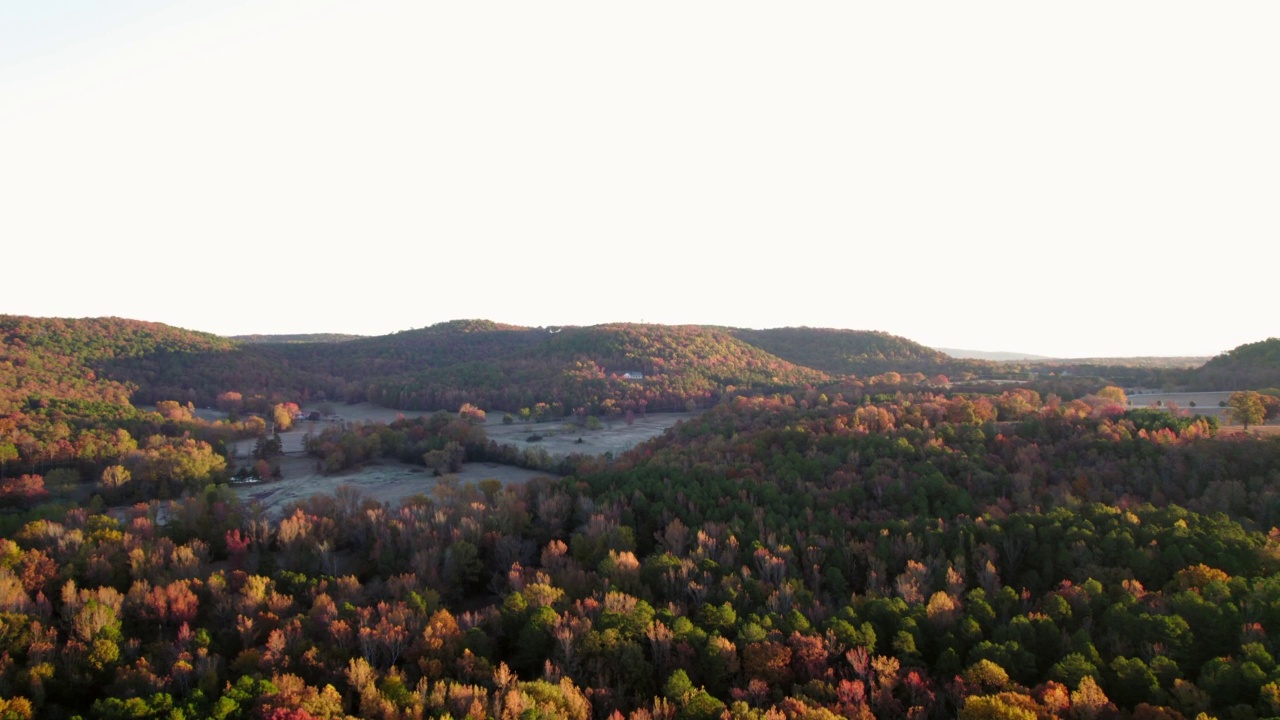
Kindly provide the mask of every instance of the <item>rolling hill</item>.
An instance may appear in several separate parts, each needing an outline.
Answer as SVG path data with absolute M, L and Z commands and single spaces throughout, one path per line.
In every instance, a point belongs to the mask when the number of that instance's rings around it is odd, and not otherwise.
M 731 330 L 735 337 L 783 359 L 832 374 L 868 376 L 891 371 L 933 373 L 946 372 L 956 367 L 956 360 L 943 353 L 910 340 L 884 332 L 802 327 L 787 327 L 763 330 L 737 329 Z
M 510 410 L 539 403 L 558 404 L 567 411 L 582 407 L 590 412 L 638 409 L 667 410 L 683 409 L 690 404 L 704 407 L 730 389 L 770 392 L 828 380 L 824 373 L 783 360 L 739 340 L 724 330 L 704 326 L 614 325 L 531 330 L 498 329 L 476 333 L 475 339 L 457 337 L 457 333 L 435 335 L 437 342 L 460 348 L 499 347 L 495 340 L 484 335 L 511 334 L 499 340 L 510 352 L 479 358 L 456 352 L 450 364 L 426 363 L 419 372 L 397 375 L 371 383 L 369 400 L 390 406 L 417 409 L 453 406 L 467 401 Z
M 1233 390 L 1280 386 L 1280 338 L 1270 338 L 1263 341 L 1244 344 L 1212 358 L 1192 374 L 1194 384 L 1205 390 Z
M 162 324 L 110 317 L 78 319 L 40 318 L 0 314 L 0 413 L 8 413 L 41 400 L 67 400 L 127 404 L 130 394 L 137 389 L 135 377 L 114 375 L 109 368 L 120 363 L 131 363 L 141 368 L 154 365 L 183 364 L 183 359 L 232 351 L 236 346 L 234 342 L 211 334 L 186 330 Z
M 767 394 L 891 372 L 957 375 L 990 373 L 991 361 L 958 359 L 890 333 L 801 327 L 762 330 L 688 325 L 617 324 L 533 328 L 479 320 L 458 320 L 376 337 L 314 335 L 225 338 L 157 324 L 116 318 L 69 320 L 2 316 L 7 364 L 0 369 L 6 407 L 19 407 L 35 389 L 117 402 L 148 404 L 171 399 L 209 406 L 221 392 L 236 391 L 254 408 L 279 401 L 370 401 L 388 407 L 419 410 L 457 407 L 466 402 L 513 412 L 542 405 L 552 414 L 671 410 L 708 406 L 727 393 Z M 1239 376 L 1239 363 L 1255 368 L 1268 354 L 1248 347 L 1238 355 L 1213 360 L 1203 371 L 1208 379 Z
M 720 327 L 613 324 L 589 327 L 530 328 L 477 320 L 453 321 L 384 336 L 327 341 L 322 337 L 259 337 L 244 342 L 152 323 L 114 319 L 73 320 L 10 318 L 10 354 L 38 346 L 40 360 L 20 359 L 9 367 L 39 366 L 58 369 L 29 382 L 11 371 L 10 388 L 57 387 L 78 378 L 94 377 L 95 397 L 149 404 L 170 398 L 210 406 L 218 394 L 232 390 L 259 404 L 289 400 L 368 400 L 391 407 L 414 409 L 456 407 L 465 401 L 512 411 L 544 403 L 556 414 L 574 411 L 670 410 L 709 405 L 728 391 L 775 392 L 831 380 L 829 373 L 780 358 Z M 11 403 L 25 402 L 25 396 L 15 390 Z

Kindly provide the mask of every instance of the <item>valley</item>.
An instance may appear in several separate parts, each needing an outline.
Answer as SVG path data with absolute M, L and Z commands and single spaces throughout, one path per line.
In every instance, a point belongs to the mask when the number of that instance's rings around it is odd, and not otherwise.
M 833 717 L 1266 717 L 1280 712 L 1280 668 L 1268 637 L 1280 636 L 1280 400 L 1277 340 L 1246 346 L 1196 366 L 1182 359 L 962 361 L 890 334 L 807 328 L 765 330 L 624 324 L 549 330 L 463 320 L 377 338 L 316 335 L 234 340 L 117 318 L 54 320 L 0 316 L 0 669 L 0 709 L 16 717 L 245 718 L 499 718 L 804 720 Z

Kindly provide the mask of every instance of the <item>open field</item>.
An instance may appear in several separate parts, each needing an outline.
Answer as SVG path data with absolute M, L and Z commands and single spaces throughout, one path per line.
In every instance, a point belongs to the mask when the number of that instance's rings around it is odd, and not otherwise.
M 569 421 L 561 420 L 538 423 L 524 423 L 502 424 L 503 411 L 492 411 L 487 414 L 484 429 L 488 436 L 501 444 L 509 444 L 517 446 L 536 445 L 546 449 L 553 457 L 573 453 L 602 454 L 606 452 L 620 453 L 659 434 L 679 421 L 697 417 L 700 413 L 655 413 L 634 416 L 634 421 L 629 427 L 621 416 L 603 421 L 603 429 L 589 431 Z M 334 413 L 345 422 L 360 422 L 367 421 L 390 422 L 400 417 L 430 416 L 435 411 L 405 411 L 375 406 L 368 403 L 349 405 L 332 405 Z M 330 424 L 325 422 L 309 423 L 303 422 L 301 426 L 311 427 L 313 432 L 318 432 Z M 544 439 L 538 443 L 527 443 L 527 438 L 533 434 L 542 435 Z M 582 445 L 575 442 L 580 436 L 583 440 Z M 307 406 L 306 411 L 317 409 Z
M 1231 390 L 1221 392 L 1196 392 L 1166 393 L 1162 392 L 1138 393 L 1127 395 L 1131 408 L 1143 408 L 1166 409 L 1172 402 L 1180 409 L 1191 413 L 1219 418 L 1222 433 L 1243 431 L 1243 427 L 1231 421 L 1224 408 L 1217 404 L 1226 400 L 1232 394 Z M 1280 435 L 1280 421 L 1274 420 L 1260 426 L 1251 426 L 1247 431 L 1252 434 L 1265 435 Z M 1156 405 L 1157 401 L 1163 404 Z
M 403 410 L 381 407 L 364 402 L 355 404 L 327 403 L 334 415 L 340 418 L 345 422 L 391 422 L 401 417 L 418 417 L 431 415 L 436 411 L 423 411 Z M 320 405 L 306 405 L 302 407 L 303 412 L 319 411 Z M 324 427 L 330 423 L 320 422 L 317 426 Z
M 490 439 L 519 448 L 536 447 L 544 449 L 553 457 L 562 457 L 573 453 L 601 455 L 607 452 L 617 455 L 661 433 L 678 422 L 696 417 L 700 413 L 654 413 L 636 416 L 630 426 L 620 417 L 604 421 L 601 429 L 592 431 L 566 420 L 504 424 L 502 411 L 494 411 L 487 414 L 484 430 Z M 333 405 L 334 414 L 346 422 L 391 422 L 400 417 L 430 416 L 434 411 L 404 411 L 375 406 L 368 403 Z M 319 433 L 332 422 L 300 422 L 288 432 L 281 434 L 285 452 L 302 451 L 302 434 L 306 432 Z M 253 446 L 252 441 L 241 442 L 242 453 L 247 453 Z M 543 436 L 541 441 L 529 442 L 528 438 L 534 435 Z M 316 409 L 308 406 L 305 411 Z
M 1280 436 L 1280 424 L 1266 424 L 1261 426 L 1251 425 L 1247 431 L 1243 430 L 1242 426 L 1238 425 L 1224 425 L 1220 430 L 1219 436 L 1229 433 L 1238 432 L 1246 432 L 1251 435 L 1272 437 L 1275 436 Z M 1275 423 L 1275 421 L 1270 422 Z
M 343 485 L 351 485 L 379 502 L 395 505 L 411 495 L 430 493 L 437 480 L 425 467 L 385 461 L 367 464 L 335 475 L 325 475 L 317 469 L 315 459 L 304 455 L 304 436 L 309 433 L 319 433 L 334 423 L 302 421 L 280 435 L 284 457 L 279 459 L 283 480 L 234 486 L 237 493 L 245 501 L 256 500 L 271 514 L 278 514 L 289 504 L 318 493 L 331 493 Z M 616 455 L 664 431 L 681 420 L 696 417 L 697 413 L 668 413 L 637 416 L 629 426 L 620 418 L 593 432 L 566 422 L 502 424 L 502 413 L 489 414 L 484 429 L 491 439 L 520 448 L 533 447 L 544 449 L 554 458 L 574 453 L 600 455 L 608 452 Z M 467 463 L 455 477 L 464 483 L 496 478 L 505 484 L 524 482 L 543 473 L 492 463 Z M 401 416 L 414 417 L 433 414 L 425 411 L 402 411 L 362 404 L 334 406 L 334 412 L 345 422 L 390 422 Z M 236 466 L 247 465 L 256 440 L 248 439 L 235 443 Z M 531 443 L 526 439 L 535 434 L 543 436 L 543 440 Z
M 636 416 L 630 426 L 621 417 L 605 422 L 600 430 L 589 430 L 570 422 L 520 423 L 505 425 L 501 423 L 501 413 L 490 414 L 484 429 L 488 436 L 500 444 L 545 449 L 552 457 L 561 457 L 575 453 L 591 455 L 620 454 L 660 434 L 680 421 L 697 417 L 698 413 L 658 413 Z M 534 442 L 527 441 L 533 435 L 542 435 L 542 440 Z
M 280 462 L 283 480 L 234 486 L 236 494 L 245 502 L 258 501 L 271 516 L 279 515 L 290 504 L 319 493 L 332 493 L 340 487 L 350 485 L 374 500 L 395 506 L 412 495 L 431 493 L 438 480 L 425 467 L 395 463 L 372 463 L 333 475 L 324 475 L 316 470 L 314 458 L 285 457 Z M 461 482 L 471 483 L 494 478 L 505 484 L 525 482 L 544 473 L 491 463 L 467 463 L 455 477 Z
M 1225 409 L 1219 406 L 1219 402 L 1225 401 L 1232 392 L 1178 392 L 1174 393 L 1151 392 L 1128 394 L 1129 406 L 1133 408 L 1143 408 L 1150 407 L 1159 409 L 1173 403 L 1179 408 L 1197 414 L 1216 417 L 1221 421 L 1226 422 Z

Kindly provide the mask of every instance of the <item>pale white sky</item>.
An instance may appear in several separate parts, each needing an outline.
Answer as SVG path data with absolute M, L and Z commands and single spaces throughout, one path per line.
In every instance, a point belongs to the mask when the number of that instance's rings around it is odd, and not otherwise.
M 467 316 L 530 325 L 639 321 L 764 327 L 802 325 L 885 330 L 931 345 L 1069 356 L 1211 354 L 1280 333 L 1272 311 L 1280 217 L 1280 2 L 1013 2 L 339 2 L 316 0 L 0 0 L 0 229 L 7 313 L 74 317 L 117 315 L 219 333 L 342 332 L 380 334 Z

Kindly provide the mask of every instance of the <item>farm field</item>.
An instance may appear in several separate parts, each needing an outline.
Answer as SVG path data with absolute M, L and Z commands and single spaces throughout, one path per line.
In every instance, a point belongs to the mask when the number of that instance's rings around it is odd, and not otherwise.
M 1149 393 L 1134 393 L 1127 396 L 1131 407 L 1135 408 L 1154 407 L 1164 407 L 1172 403 L 1181 409 L 1204 415 L 1217 417 L 1221 420 L 1225 420 L 1224 412 L 1225 408 L 1219 406 L 1219 402 L 1225 402 L 1232 392 L 1174 392 L 1170 393 L 1156 392 Z
M 1234 423 L 1227 413 L 1225 407 L 1220 407 L 1218 402 L 1224 402 L 1233 393 L 1227 390 L 1222 392 L 1138 393 L 1128 395 L 1130 407 L 1137 408 L 1168 408 L 1171 403 L 1181 410 L 1194 414 L 1216 417 L 1219 421 L 1223 432 L 1242 431 L 1243 427 L 1239 423 Z M 1252 434 L 1265 435 L 1280 435 L 1280 421 L 1274 420 L 1262 425 L 1251 426 L 1248 431 Z
M 601 429 L 591 430 L 566 422 L 528 423 L 502 424 L 498 412 L 490 415 L 484 429 L 489 437 L 499 443 L 521 447 L 540 447 L 554 457 L 562 457 L 573 453 L 595 455 L 610 453 L 616 455 L 652 438 L 681 421 L 697 417 L 699 413 L 657 413 L 636 416 L 630 426 L 621 418 L 604 422 Z M 538 441 L 529 443 L 528 438 L 535 435 L 543 437 Z
M 281 480 L 235 486 L 237 494 L 246 501 L 257 501 L 274 517 L 288 505 L 319 493 L 330 493 L 347 484 L 378 501 L 395 505 L 413 495 L 431 492 L 438 479 L 422 466 L 388 462 L 369 463 L 337 474 L 327 475 L 318 470 L 316 459 L 305 455 L 304 438 L 308 433 L 317 434 L 334 423 L 324 421 L 302 421 L 280 435 L 284 456 L 280 458 Z M 502 413 L 488 414 L 484 429 L 490 438 L 501 444 L 545 449 L 553 458 L 576 453 L 596 455 L 621 453 L 675 425 L 679 421 L 695 417 L 698 413 L 668 413 L 637 416 L 631 426 L 619 419 L 593 431 L 563 422 L 502 424 Z M 521 483 L 545 473 L 492 463 L 468 463 L 453 477 L 462 482 L 476 482 L 495 478 L 505 484 Z M 427 411 L 402 411 L 361 403 L 334 407 L 334 413 L 345 422 L 391 422 L 402 416 L 413 417 L 432 415 Z M 234 445 L 237 464 L 246 464 L 256 440 L 241 440 Z M 543 440 L 531 443 L 527 439 L 537 433 Z
M 532 446 L 541 447 L 555 458 L 575 453 L 601 455 L 609 451 L 615 455 L 658 435 L 679 422 L 697 417 L 700 413 L 694 412 L 672 413 L 654 413 L 636 416 L 630 426 L 621 418 L 605 421 L 599 430 L 590 430 L 562 420 L 549 422 L 503 424 L 500 410 L 488 414 L 484 428 L 488 437 L 498 442 L 521 448 Z M 432 415 L 435 411 L 404 411 L 360 403 L 334 406 L 334 414 L 344 422 L 391 422 L 401 417 L 413 418 Z M 280 435 L 285 453 L 303 453 L 303 436 L 308 433 L 317 434 L 334 423 L 327 421 L 302 421 Z M 236 444 L 238 456 L 247 456 L 254 444 L 254 440 L 243 440 Z M 530 444 L 528 437 L 539 434 L 543 439 Z M 304 406 L 303 411 L 309 412 L 318 408 Z
M 279 517 L 286 506 L 320 493 L 333 494 L 339 487 L 348 486 L 379 502 L 396 506 L 405 499 L 418 494 L 430 494 L 440 479 L 423 467 L 396 463 L 371 463 L 341 473 L 326 475 L 316 470 L 314 458 L 284 457 L 280 463 L 283 479 L 261 483 L 234 485 L 237 495 L 247 502 L 258 502 L 270 516 Z M 466 463 L 461 472 L 451 476 L 461 482 L 474 483 L 487 479 L 495 479 L 505 484 L 521 483 L 546 474 L 529 470 L 491 463 Z

